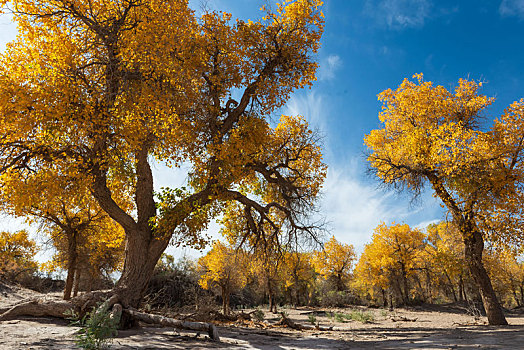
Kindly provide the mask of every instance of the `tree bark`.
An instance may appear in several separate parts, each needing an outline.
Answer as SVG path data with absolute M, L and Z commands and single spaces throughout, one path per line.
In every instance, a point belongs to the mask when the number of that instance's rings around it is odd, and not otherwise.
M 506 325 L 508 324 L 493 288 L 488 274 L 483 265 L 482 259 L 482 255 L 484 247 L 484 243 L 482 235 L 475 227 L 471 227 L 470 231 L 465 233 L 463 237 L 465 246 L 465 255 L 467 264 L 473 279 L 478 287 L 480 292 L 484 308 L 490 325 Z
M 77 267 L 77 262 L 78 258 L 76 237 L 76 233 L 65 232 L 68 236 L 68 263 L 66 283 L 65 283 L 63 300 L 71 300 L 71 293 L 73 288 L 74 278 Z
M 210 338 L 214 340 L 219 341 L 220 340 L 217 329 L 213 324 L 200 322 L 193 322 L 178 320 L 158 315 L 154 315 L 150 314 L 142 313 L 132 309 L 124 309 L 123 312 L 129 314 L 133 318 L 147 323 L 154 324 L 158 324 L 167 327 L 172 327 L 191 330 L 208 332 Z
M 75 270 L 75 274 L 73 288 L 73 297 L 76 297 L 78 294 L 79 290 L 79 286 L 81 275 L 81 269 L 77 267 Z
M 452 215 L 455 223 L 458 227 L 463 239 L 465 246 L 465 256 L 468 267 L 474 281 L 479 289 L 488 320 L 490 325 L 508 325 L 493 288 L 489 277 L 483 265 L 482 256 L 484 245 L 482 234 L 476 224 L 474 214 L 472 211 L 473 203 L 468 204 L 465 209 L 461 208 L 447 190 L 441 180 L 433 172 L 426 175 L 437 195 L 444 203 Z
M 162 241 L 159 239 L 152 238 L 151 232 L 148 229 L 146 232 L 137 230 L 133 232 L 126 232 L 127 241 L 126 246 L 124 268 L 121 277 L 115 287 L 114 292 L 118 294 L 120 303 L 126 308 L 130 307 L 137 308 L 146 290 L 154 271 L 155 266 L 161 255 L 167 246 L 167 242 Z

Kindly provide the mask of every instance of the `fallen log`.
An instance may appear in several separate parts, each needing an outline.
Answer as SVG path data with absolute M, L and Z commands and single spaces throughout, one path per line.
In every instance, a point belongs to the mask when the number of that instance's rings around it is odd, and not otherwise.
M 179 320 L 158 315 L 143 313 L 133 309 L 129 308 L 122 311 L 126 313 L 135 319 L 147 323 L 160 325 L 166 327 L 172 327 L 182 329 L 198 331 L 207 332 L 210 338 L 216 341 L 220 340 L 217 328 L 216 326 L 210 323 L 200 322 L 194 322 Z
M 14 305 L 0 315 L 0 321 L 10 320 L 20 316 L 51 317 L 64 318 L 67 311 L 73 308 L 73 304 L 68 301 L 47 301 L 42 303 L 40 300 L 35 299 L 30 301 Z
M 312 330 L 329 331 L 333 329 L 333 327 L 326 327 L 320 326 L 317 322 L 317 325 L 304 325 L 296 323 L 286 316 L 284 312 L 280 312 L 282 319 L 276 324 L 279 325 L 284 325 L 297 330 Z
M 10 320 L 22 316 L 66 318 L 71 317 L 72 312 L 79 317 L 83 317 L 83 315 L 109 296 L 109 292 L 103 291 L 97 291 L 86 293 L 67 301 L 65 300 L 49 299 L 44 297 L 40 297 L 22 300 L 11 305 L 0 309 L 0 321 Z M 114 294 L 106 302 L 105 306 L 110 307 L 118 301 L 118 297 Z
M 419 319 L 417 318 L 411 319 L 401 316 L 393 316 L 390 318 L 392 321 L 393 322 L 415 322 Z

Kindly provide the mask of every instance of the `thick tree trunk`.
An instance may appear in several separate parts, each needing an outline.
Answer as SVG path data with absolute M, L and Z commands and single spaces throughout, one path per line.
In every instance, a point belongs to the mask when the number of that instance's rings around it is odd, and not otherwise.
M 74 268 L 70 262 L 68 265 L 67 275 L 64 290 L 63 299 L 66 300 L 70 300 L 71 298 L 71 293 L 73 288 L 74 276 Z
M 484 247 L 483 237 L 476 224 L 474 215 L 471 208 L 474 207 L 473 203 L 468 203 L 467 210 L 461 208 L 445 187 L 440 179 L 433 172 L 426 175 L 436 193 L 446 206 L 451 213 L 456 224 L 461 232 L 465 246 L 465 256 L 468 267 L 474 281 L 479 289 L 483 303 L 488 319 L 489 325 L 508 325 L 493 288 L 489 277 L 483 265 L 482 258 L 482 254 Z
M 120 302 L 124 308 L 132 307 L 137 308 L 146 290 L 154 271 L 155 265 L 168 244 L 158 239 L 153 238 L 149 230 L 145 231 L 126 232 L 127 237 L 124 267 L 122 274 L 114 290 L 119 297 Z
M 474 227 L 468 232 L 463 232 L 465 248 L 465 255 L 467 264 L 473 279 L 478 287 L 480 292 L 484 308 L 490 325 L 507 325 L 507 322 L 492 286 L 489 276 L 483 265 L 482 256 L 484 245 L 482 234 Z

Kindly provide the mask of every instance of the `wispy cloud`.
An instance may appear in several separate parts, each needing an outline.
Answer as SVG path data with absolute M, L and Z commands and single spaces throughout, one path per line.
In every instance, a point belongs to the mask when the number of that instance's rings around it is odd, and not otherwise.
M 524 0 L 502 0 L 502 1 L 499 7 L 499 13 L 503 16 L 516 16 L 522 18 L 520 19 L 524 19 Z
M 341 69 L 342 63 L 342 59 L 337 55 L 330 55 L 326 58 L 322 60 L 321 59 L 318 75 L 319 80 L 323 81 L 327 80 L 331 80 L 335 78 L 337 70 Z
M 331 233 L 340 241 L 353 244 L 358 251 L 362 251 L 365 244 L 369 242 L 374 229 L 382 221 L 388 223 L 395 220 L 397 221 L 406 216 L 405 209 L 400 206 L 391 206 L 392 195 L 377 190 L 375 186 L 362 183 L 352 169 L 359 166 L 353 162 L 344 167 L 333 166 L 329 168 L 324 188 L 324 193 L 321 203 L 321 211 L 325 214 Z
M 289 100 L 284 109 L 284 113 L 288 115 L 300 115 L 306 118 L 306 119 L 313 128 L 317 128 L 325 132 L 326 122 L 329 112 L 327 111 L 323 96 L 317 93 L 313 90 L 305 94 L 296 94 Z
M 413 27 L 422 27 L 427 19 L 430 17 L 431 10 L 433 5 L 430 0 L 367 0 L 365 6 L 365 14 L 375 19 L 380 24 L 396 30 Z

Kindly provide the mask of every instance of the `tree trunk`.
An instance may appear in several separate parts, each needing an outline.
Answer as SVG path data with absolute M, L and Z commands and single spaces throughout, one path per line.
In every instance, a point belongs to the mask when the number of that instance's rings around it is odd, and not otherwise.
M 165 327 L 174 327 L 176 328 L 207 332 L 210 338 L 216 341 L 220 340 L 217 329 L 215 325 L 209 323 L 199 322 L 192 322 L 174 319 L 158 315 L 147 314 L 145 313 L 139 312 L 133 309 L 125 309 L 124 312 L 141 321 L 148 323 L 161 325 Z
M 467 264 L 473 279 L 478 287 L 480 292 L 484 308 L 490 325 L 508 325 L 492 286 L 490 279 L 483 265 L 482 256 L 484 245 L 482 234 L 472 225 L 468 225 L 472 229 L 467 232 L 462 232 L 465 246 L 465 255 Z
M 157 262 L 167 246 L 166 242 L 159 239 L 152 238 L 151 230 L 142 231 L 126 232 L 126 246 L 124 268 L 121 277 L 117 283 L 114 290 L 119 297 L 120 303 L 126 308 L 130 307 L 137 308 L 147 288 Z
M 229 296 L 229 292 L 227 288 L 225 287 L 221 287 L 222 299 L 223 314 L 225 315 L 229 315 L 229 300 L 230 302 Z
M 387 297 L 386 295 L 386 291 L 382 288 L 381 287 L 382 300 L 383 306 L 385 309 L 388 305 Z
M 457 302 L 458 301 L 455 288 L 454 287 L 453 283 L 448 273 L 444 269 L 444 272 L 445 276 L 449 283 L 450 289 L 451 290 L 454 301 L 455 302 Z M 460 294 L 460 289 L 459 292 Z
M 465 256 L 468 267 L 475 283 L 479 289 L 483 303 L 488 319 L 489 325 L 508 325 L 505 318 L 492 286 L 490 279 L 482 263 L 482 254 L 484 247 L 483 237 L 476 224 L 474 215 L 470 208 L 467 210 L 461 209 L 438 177 L 433 172 L 426 175 L 437 195 L 444 203 L 452 215 L 455 222 L 461 234 L 465 245 Z M 466 207 L 472 208 L 474 204 L 470 203 Z
M 78 294 L 79 290 L 79 286 L 81 274 L 81 269 L 77 267 L 75 270 L 74 284 L 73 287 L 73 297 L 76 297 Z
M 73 287 L 74 277 L 77 267 L 77 263 L 78 257 L 77 250 L 76 233 L 64 232 L 68 237 L 68 257 L 67 276 L 64 291 L 63 300 L 71 300 L 71 292 Z
M 407 272 L 405 268 L 404 264 L 401 264 L 401 276 L 402 280 L 403 296 L 404 302 L 407 306 L 408 305 L 410 300 L 409 289 L 408 283 Z

